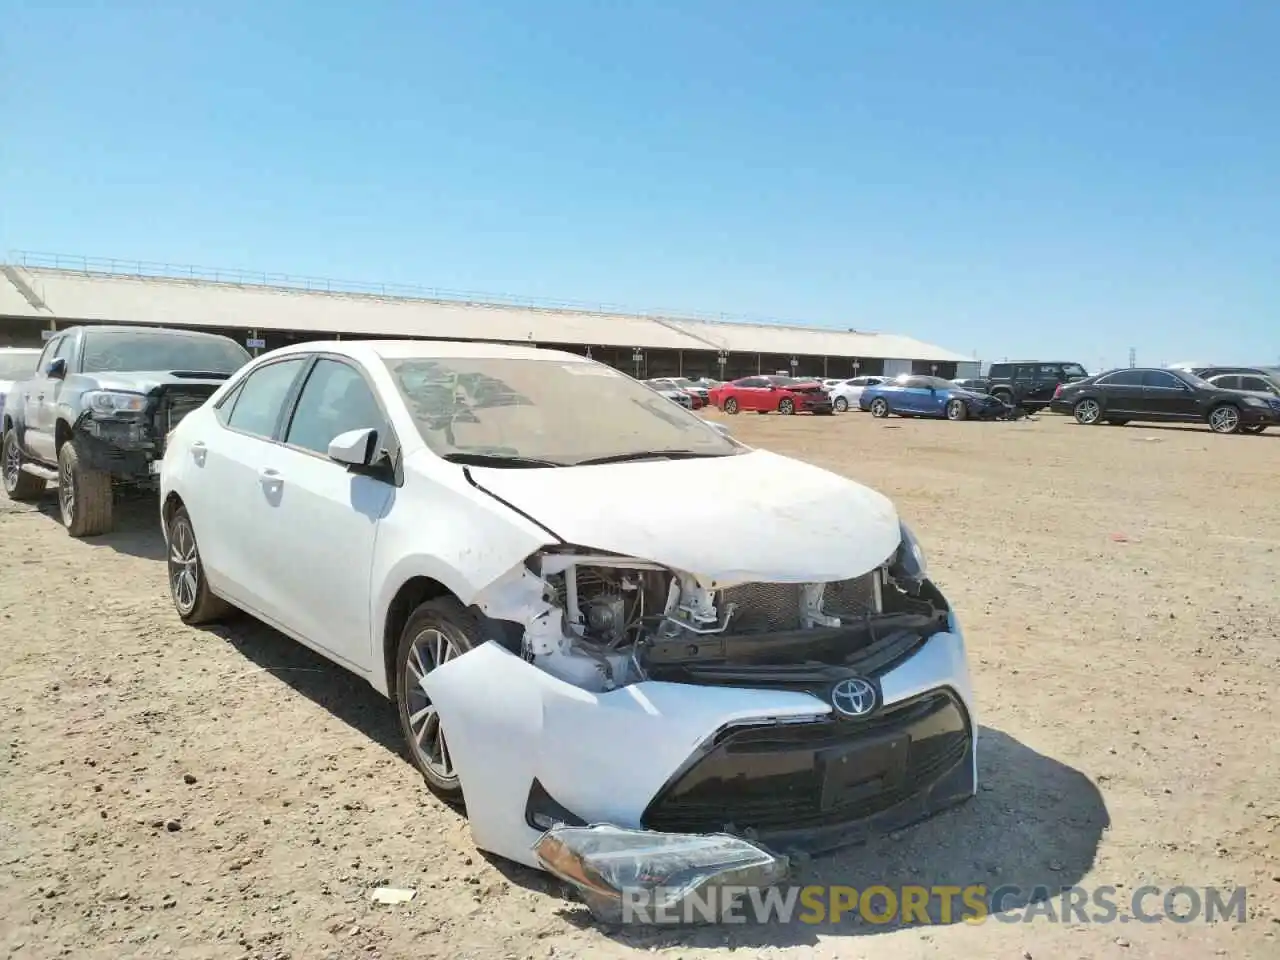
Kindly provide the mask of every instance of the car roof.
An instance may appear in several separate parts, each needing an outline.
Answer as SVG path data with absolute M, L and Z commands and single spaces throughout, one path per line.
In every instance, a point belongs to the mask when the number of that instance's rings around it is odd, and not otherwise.
M 472 359 L 507 359 L 539 361 L 575 362 L 590 364 L 598 363 L 579 354 L 539 347 L 464 341 L 422 340 L 342 340 L 338 341 L 308 341 L 282 347 L 272 351 L 272 356 L 297 353 L 328 352 L 366 360 L 375 358 L 384 360 L 465 358 Z

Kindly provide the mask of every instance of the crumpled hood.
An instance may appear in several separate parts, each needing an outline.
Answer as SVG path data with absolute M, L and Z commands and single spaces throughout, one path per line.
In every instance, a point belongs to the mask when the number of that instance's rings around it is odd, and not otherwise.
M 541 523 L 569 544 L 656 562 L 720 584 L 750 581 L 795 582 L 838 580 L 861 576 L 888 560 L 900 543 L 899 519 L 892 503 L 882 494 L 829 471 L 762 450 L 735 456 L 671 461 L 660 460 L 582 467 L 537 469 L 467 468 L 475 483 Z
M 171 371 L 129 371 L 127 372 L 107 372 L 83 375 L 95 381 L 101 390 L 130 392 L 146 394 L 161 386 L 182 385 L 220 387 L 230 375 L 223 377 L 193 376 L 176 376 Z

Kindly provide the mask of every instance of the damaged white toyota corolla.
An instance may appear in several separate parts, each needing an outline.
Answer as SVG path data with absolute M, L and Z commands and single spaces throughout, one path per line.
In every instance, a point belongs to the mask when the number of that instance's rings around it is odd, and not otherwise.
M 831 472 L 748 447 L 612 368 L 568 353 L 484 343 L 314 342 L 271 352 L 247 366 L 170 433 L 160 474 L 172 596 L 181 618 L 195 624 L 239 607 L 362 676 L 396 703 L 411 756 L 435 792 L 465 806 L 478 847 L 570 878 L 596 902 L 659 876 L 686 893 L 723 876 L 769 882 L 792 850 L 822 852 L 919 819 L 975 793 L 975 721 L 962 634 L 947 601 L 927 577 L 921 549 L 884 496 Z

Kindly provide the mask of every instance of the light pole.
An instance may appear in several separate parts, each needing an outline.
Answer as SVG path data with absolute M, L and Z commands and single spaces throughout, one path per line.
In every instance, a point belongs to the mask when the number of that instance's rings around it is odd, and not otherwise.
M 796 372 L 798 365 L 798 359 L 793 356 L 790 360 L 791 375 L 793 378 L 796 376 Z
M 852 370 L 856 378 L 861 365 L 859 360 L 855 359 L 852 362 Z
M 931 373 L 935 376 L 937 375 L 938 365 L 936 362 L 931 365 Z
M 728 357 L 728 352 L 724 350 L 719 350 L 717 359 L 719 368 L 719 378 L 722 383 L 726 380 L 725 373 Z
M 641 367 L 644 355 L 642 348 L 636 346 L 633 350 L 633 359 L 635 370 L 635 377 L 639 380 L 641 373 Z

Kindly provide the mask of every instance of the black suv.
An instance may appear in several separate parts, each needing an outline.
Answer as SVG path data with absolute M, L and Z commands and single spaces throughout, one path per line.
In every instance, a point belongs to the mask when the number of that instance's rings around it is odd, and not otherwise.
M 1085 379 L 1090 375 L 1080 363 L 1060 361 L 1021 361 L 992 363 L 985 379 L 988 392 L 1010 405 L 1019 405 L 1024 409 L 1033 413 L 1050 405 L 1060 384 L 1072 383 Z
M 12 500 L 31 500 L 43 494 L 48 480 L 57 483 L 62 519 L 72 537 L 109 533 L 113 526 L 113 483 L 149 487 L 155 484 L 167 434 L 186 414 L 202 405 L 250 356 L 244 348 L 228 337 L 175 329 L 102 325 L 70 328 L 56 333 L 43 350 L 33 378 L 14 384 L 0 422 L 0 473 L 6 493 Z
M 1099 376 L 1062 386 L 1052 404 L 1054 411 L 1072 414 L 1081 425 L 1093 425 L 1104 422 L 1121 426 L 1131 421 L 1154 422 L 1205 422 L 1217 433 L 1261 433 L 1269 426 L 1280 423 L 1280 395 L 1231 389 L 1213 384 L 1186 370 L 1176 369 L 1134 368 L 1113 370 Z

